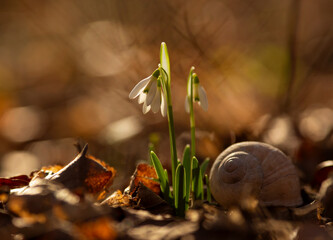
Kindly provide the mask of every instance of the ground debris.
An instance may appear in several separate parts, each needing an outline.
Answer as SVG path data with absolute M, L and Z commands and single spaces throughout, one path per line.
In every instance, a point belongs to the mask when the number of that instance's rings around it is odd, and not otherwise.
M 234 240 L 253 239 L 280 239 L 284 240 L 309 239 L 332 239 L 333 235 L 332 219 L 330 213 L 330 186 L 321 191 L 319 195 L 315 190 L 305 191 L 307 199 L 303 206 L 294 208 L 282 207 L 261 207 L 255 199 L 243 199 L 240 205 L 226 209 L 214 202 L 195 201 L 191 209 L 187 211 L 185 218 L 176 217 L 174 210 L 162 197 L 154 168 L 147 164 L 139 164 L 136 169 L 127 188 L 123 191 L 117 190 L 108 197 L 104 198 L 115 175 L 115 170 L 111 167 L 93 157 L 86 154 L 86 146 L 76 159 L 63 168 L 59 166 L 43 168 L 41 171 L 35 172 L 33 177 L 28 179 L 21 188 L 4 185 L 0 186 L 0 198 L 2 205 L 0 212 L 0 229 L 1 239 L 8 240 L 13 238 L 22 239 L 99 239 L 103 240 L 114 239 L 152 239 L 230 239 Z M 324 181 L 330 183 L 331 179 Z

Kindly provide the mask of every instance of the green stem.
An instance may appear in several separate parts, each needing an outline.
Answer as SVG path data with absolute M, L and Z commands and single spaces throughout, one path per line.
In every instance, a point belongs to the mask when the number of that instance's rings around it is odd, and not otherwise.
M 194 155 L 195 156 L 196 149 L 195 140 L 195 121 L 193 107 L 193 101 L 190 101 L 190 120 L 191 136 L 191 159 Z
M 193 85 L 194 78 L 192 73 L 194 68 L 193 66 L 190 71 L 189 82 L 190 80 L 190 94 L 189 98 L 190 118 L 191 138 L 191 160 L 194 155 L 195 157 L 195 122 L 193 104 L 193 98 L 194 100 L 193 93 L 194 89 L 193 88 L 194 83 Z
M 192 164 L 192 159 L 195 155 L 195 123 L 193 107 L 193 102 L 191 99 L 190 104 L 190 119 L 191 137 L 191 156 L 190 179 L 190 186 L 192 186 L 192 177 L 193 179 L 192 172 L 192 168 L 193 168 Z M 193 88 L 192 85 L 191 88 Z M 193 91 L 190 92 L 193 93 Z M 192 189 L 192 187 L 189 188 Z
M 169 132 L 170 144 L 170 148 L 172 163 L 172 184 L 174 188 L 175 180 L 175 173 L 177 165 L 177 155 L 176 144 L 175 133 L 173 116 L 173 112 L 172 108 L 171 99 L 170 90 L 167 90 L 168 108 L 167 114 L 168 118 Z
M 190 95 L 188 100 L 189 102 L 190 116 L 190 120 L 191 138 L 191 147 L 190 174 L 189 180 L 190 188 L 190 193 L 191 195 L 192 185 L 192 181 L 193 175 L 192 171 L 193 167 L 193 163 L 192 159 L 195 155 L 195 132 L 195 122 L 193 104 L 193 78 L 192 74 L 193 74 L 194 67 L 192 66 L 190 70 L 189 76 L 188 80 L 190 85 L 190 89 L 189 93 Z
M 170 149 L 171 156 L 172 170 L 172 184 L 174 190 L 175 182 L 175 178 L 176 170 L 178 163 L 176 146 L 176 142 L 174 124 L 173 113 L 171 96 L 170 77 L 166 71 L 160 66 L 159 67 L 161 74 L 162 85 L 166 96 L 167 108 L 167 114 L 169 129 Z

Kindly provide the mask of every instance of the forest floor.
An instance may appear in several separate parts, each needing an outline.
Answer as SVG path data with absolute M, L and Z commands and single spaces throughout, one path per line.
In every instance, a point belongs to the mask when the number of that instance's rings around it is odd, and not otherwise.
M 302 186 L 303 205 L 295 208 L 281 207 L 263 207 L 258 205 L 258 201 L 254 199 L 245 199 L 240 206 L 226 209 L 214 202 L 200 201 L 195 201 L 191 209 L 186 212 L 185 218 L 175 216 L 173 209 L 160 196 L 159 184 L 152 180 L 156 175 L 154 168 L 147 164 L 139 164 L 131 179 L 129 187 L 123 191 L 107 192 L 116 175 L 116 170 L 103 162 L 87 154 L 85 149 L 72 161 L 66 166 L 57 166 L 45 167 L 33 173 L 29 176 L 24 175 L 0 179 L 0 199 L 1 203 L 0 218 L 0 235 L 2 240 L 13 239 L 208 239 L 333 239 L 332 205 L 333 207 L 333 179 L 326 180 L 327 187 L 319 192 L 306 185 Z

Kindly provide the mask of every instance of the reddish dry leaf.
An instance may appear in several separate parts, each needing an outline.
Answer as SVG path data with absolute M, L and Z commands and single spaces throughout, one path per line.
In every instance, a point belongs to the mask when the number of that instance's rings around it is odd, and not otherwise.
M 113 172 L 107 171 L 108 172 L 97 173 L 89 175 L 85 180 L 85 183 L 86 187 L 90 193 L 97 193 L 104 189 L 104 188 L 110 181 L 110 179 L 114 177 L 114 176 Z
M 0 187 L 3 186 L 7 186 L 11 189 L 23 187 L 28 185 L 31 179 L 31 178 L 26 175 L 18 175 L 20 176 L 16 176 L 8 178 L 0 178 Z
M 132 180 L 130 184 L 130 192 L 132 193 L 135 187 L 138 187 L 140 182 L 155 193 L 155 194 L 159 195 L 160 193 L 160 184 L 154 179 L 158 178 L 155 170 L 154 167 L 144 163 L 140 164 L 139 163 L 132 177 Z
M 116 172 L 114 168 L 107 166 L 104 162 L 103 166 L 99 161 L 86 156 L 87 148 L 87 144 L 81 152 L 75 159 L 62 169 L 53 175 L 49 177 L 49 179 L 63 184 L 64 186 L 80 195 L 85 192 L 96 194 L 108 188 L 112 183 Z

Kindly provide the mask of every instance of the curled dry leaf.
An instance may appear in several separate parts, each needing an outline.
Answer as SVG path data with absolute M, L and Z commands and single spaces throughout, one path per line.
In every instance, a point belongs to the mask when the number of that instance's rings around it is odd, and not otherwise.
M 112 183 L 116 173 L 115 169 L 105 164 L 100 161 L 86 155 L 88 147 L 86 145 L 81 152 L 75 159 L 62 169 L 53 175 L 47 178 L 47 179 L 63 184 L 67 188 L 71 190 L 80 195 L 84 193 L 89 193 L 99 195 L 97 194 L 107 189 Z
M 137 208 L 144 209 L 161 214 L 169 214 L 173 213 L 173 209 L 159 196 L 160 192 L 160 188 L 159 183 L 155 180 L 157 176 L 155 169 L 151 166 L 143 163 L 138 165 L 131 179 L 130 185 L 125 189 L 124 194 L 119 190 L 113 193 L 110 197 L 105 200 L 102 204 L 106 204 L 113 207 L 117 207 L 121 206 Z
M 138 187 L 136 187 L 134 191 L 130 194 L 132 194 L 132 201 L 136 203 L 135 207 L 148 210 L 149 212 L 157 214 L 173 214 L 174 212 L 173 208 L 163 199 L 149 188 L 144 185 L 143 183 L 139 182 Z
M 28 185 L 31 179 L 31 178 L 26 175 L 18 175 L 20 176 L 16 176 L 8 178 L 0 178 L 0 187 L 4 186 L 8 186 L 11 189 L 23 187 Z
M 155 180 L 158 179 L 156 172 L 153 166 L 143 163 L 139 164 L 138 164 L 136 169 L 134 173 L 131 178 L 131 181 L 129 187 L 130 193 L 132 193 L 135 188 L 138 187 L 140 182 L 156 194 L 159 195 L 160 193 L 160 184 Z

